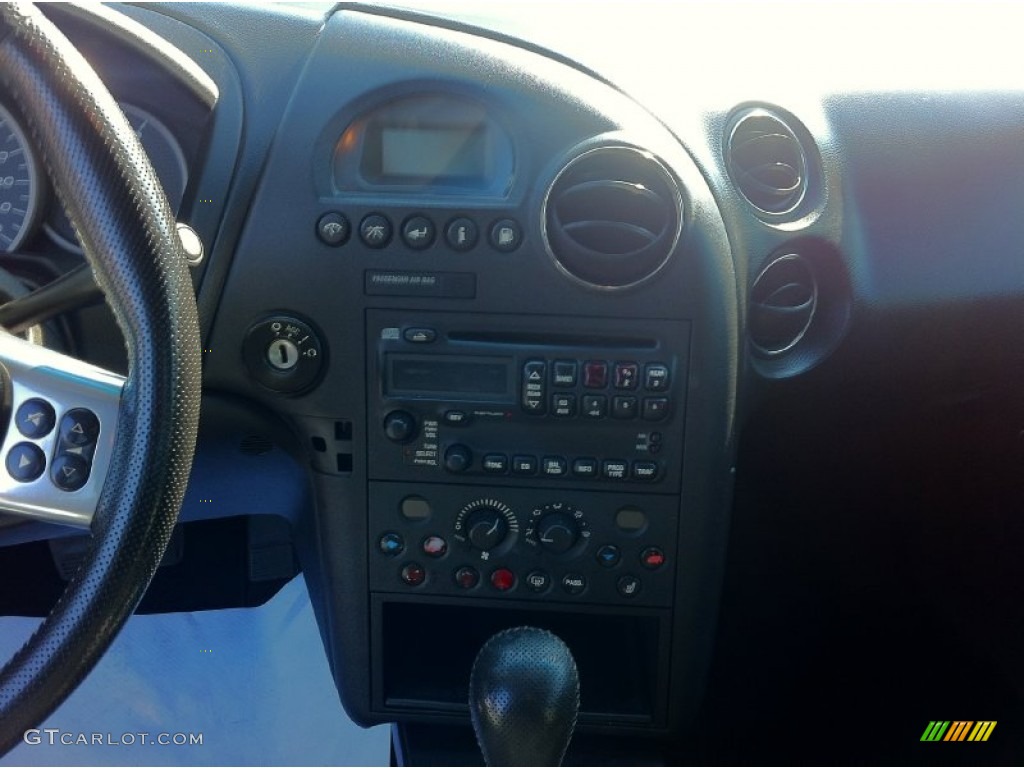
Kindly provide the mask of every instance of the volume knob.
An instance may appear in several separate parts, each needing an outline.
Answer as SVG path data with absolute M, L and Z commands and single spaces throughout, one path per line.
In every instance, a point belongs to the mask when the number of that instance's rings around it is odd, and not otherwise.
M 408 442 L 415 437 L 417 430 L 417 424 L 415 418 L 407 412 L 399 410 L 389 412 L 385 417 L 384 422 L 384 432 L 388 439 L 396 443 L 404 443 Z

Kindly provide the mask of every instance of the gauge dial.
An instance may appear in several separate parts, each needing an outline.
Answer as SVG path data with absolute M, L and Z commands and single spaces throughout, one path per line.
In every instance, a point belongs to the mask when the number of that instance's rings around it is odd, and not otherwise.
M 24 132 L 8 110 L 0 104 L 0 252 L 8 252 L 16 250 L 32 232 L 37 220 L 43 189 L 38 163 L 28 143 Z
M 162 185 L 172 210 L 176 213 L 183 198 L 188 179 L 188 168 L 184 154 L 176 138 L 163 123 L 149 112 L 133 105 L 122 103 L 121 108 L 140 141 Z M 46 223 L 46 231 L 60 245 L 70 250 L 80 252 L 78 241 L 69 219 L 61 206 L 53 205 Z

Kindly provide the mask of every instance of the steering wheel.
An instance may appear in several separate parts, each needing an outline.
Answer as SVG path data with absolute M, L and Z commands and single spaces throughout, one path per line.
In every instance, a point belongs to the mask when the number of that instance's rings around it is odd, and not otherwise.
M 194 293 L 172 212 L 141 145 L 114 100 L 82 56 L 32 4 L 5 2 L 0 13 L 0 81 L 22 112 L 125 339 L 130 367 L 126 379 L 0 331 L 0 357 L 6 430 L 0 452 L 0 507 L 16 515 L 92 527 L 86 558 L 46 620 L 0 672 L 0 754 L 5 753 L 58 706 L 94 666 L 140 601 L 164 553 L 183 499 L 194 452 L 200 401 L 200 339 Z

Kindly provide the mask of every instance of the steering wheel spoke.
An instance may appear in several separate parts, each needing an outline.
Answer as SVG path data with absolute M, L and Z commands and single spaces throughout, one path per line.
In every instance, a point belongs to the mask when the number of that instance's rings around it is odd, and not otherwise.
M 6 332 L 0 332 L 0 359 L 3 393 L 9 416 L 0 454 L 0 509 L 20 517 L 83 527 L 89 527 L 110 465 L 124 378 L 118 375 L 26 341 Z

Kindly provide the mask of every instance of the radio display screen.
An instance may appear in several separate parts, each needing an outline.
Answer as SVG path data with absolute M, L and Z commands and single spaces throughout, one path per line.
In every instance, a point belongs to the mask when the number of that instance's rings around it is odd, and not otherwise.
M 513 396 L 511 376 L 512 367 L 510 358 L 412 355 L 388 355 L 385 394 L 393 396 L 433 397 L 439 399 L 466 399 L 486 401 L 509 401 Z

